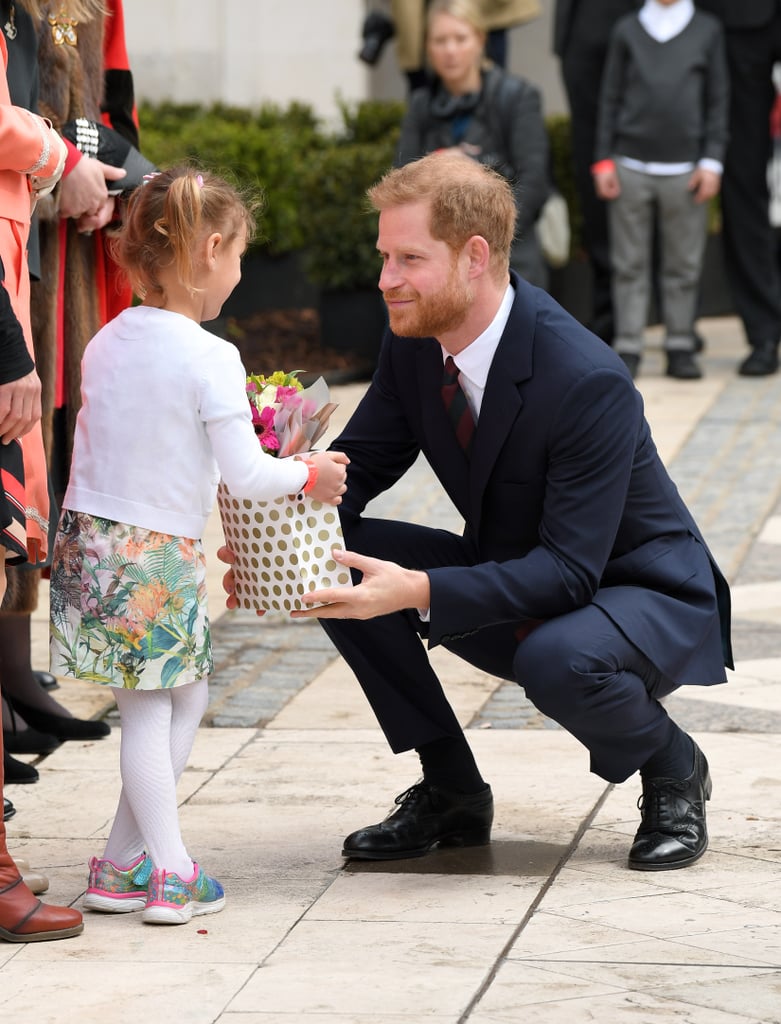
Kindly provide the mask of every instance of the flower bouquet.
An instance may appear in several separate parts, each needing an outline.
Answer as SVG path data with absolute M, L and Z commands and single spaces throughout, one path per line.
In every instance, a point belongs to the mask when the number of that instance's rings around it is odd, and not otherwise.
M 337 508 L 313 500 L 302 494 L 261 502 L 235 498 L 221 481 L 217 496 L 227 546 L 234 552 L 235 593 L 240 608 L 286 611 L 303 608 L 301 598 L 306 592 L 327 587 L 351 585 L 350 572 L 336 563 L 331 554 L 334 547 L 344 548 Z M 325 431 L 336 405 L 330 402 L 327 384 L 322 377 L 306 388 L 298 378 L 299 371 L 277 371 L 269 376 L 249 374 L 246 386 L 255 432 L 264 451 L 277 458 L 309 452 Z

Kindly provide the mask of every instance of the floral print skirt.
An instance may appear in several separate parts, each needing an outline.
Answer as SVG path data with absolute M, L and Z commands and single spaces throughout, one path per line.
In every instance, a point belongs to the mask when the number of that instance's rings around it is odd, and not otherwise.
M 205 557 L 201 541 L 164 534 L 66 509 L 61 517 L 53 553 L 50 586 L 50 652 L 51 672 L 111 686 L 146 690 L 168 688 L 197 681 L 214 670 L 207 606 Z

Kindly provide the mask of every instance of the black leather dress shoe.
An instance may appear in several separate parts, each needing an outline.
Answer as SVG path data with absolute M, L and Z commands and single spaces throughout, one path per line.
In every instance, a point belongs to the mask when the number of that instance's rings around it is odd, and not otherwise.
M 360 859 L 379 860 L 403 859 L 423 856 L 436 846 L 476 846 L 489 844 L 494 810 L 490 786 L 476 794 L 456 794 L 421 781 L 394 799 L 398 808 L 381 823 L 358 830 L 347 837 L 343 847 L 343 856 Z
M 738 373 L 742 376 L 764 376 L 774 374 L 779 368 L 778 342 L 770 341 L 764 341 L 753 344 L 751 352 L 739 367 Z
M 11 801 L 4 797 L 3 800 L 3 820 L 6 821 L 13 817 L 17 811 Z
M 35 767 L 12 757 L 5 749 L 4 751 L 3 766 L 5 784 L 30 784 L 38 781 L 39 777 L 39 773 Z
M 694 770 L 686 780 L 664 779 L 644 779 L 640 805 L 642 821 L 629 854 L 629 868 L 641 870 L 664 870 L 684 867 L 698 860 L 707 849 L 708 841 L 706 822 L 705 804 L 711 795 L 712 785 L 707 761 L 695 743 Z
M 667 353 L 667 362 L 666 375 L 672 378 L 686 380 L 700 379 L 703 375 L 700 367 L 693 353 L 686 351 L 680 351 L 674 350 Z
M 45 754 L 53 752 L 61 745 L 61 741 L 54 736 L 29 728 L 22 729 L 4 730 L 4 747 L 7 752 L 17 754 Z
M 46 712 L 7 695 L 6 699 L 10 707 L 30 726 L 54 737 L 59 741 L 70 740 L 96 740 L 109 735 L 111 731 L 109 724 L 100 720 L 84 720 L 73 717 Z M 17 752 L 22 752 L 17 748 Z

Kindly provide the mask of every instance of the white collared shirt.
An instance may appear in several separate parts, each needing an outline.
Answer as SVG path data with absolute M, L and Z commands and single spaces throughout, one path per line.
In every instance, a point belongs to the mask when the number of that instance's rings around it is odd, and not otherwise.
M 658 42 L 663 43 L 680 34 L 693 18 L 695 11 L 693 0 L 681 0 L 669 5 L 662 4 L 655 0 L 646 0 L 638 15 L 640 21 L 647 33 Z
M 497 348 L 505 329 L 515 297 L 513 285 L 508 285 L 497 313 L 485 331 L 453 358 L 459 370 L 459 381 L 469 404 L 476 423 L 479 417 L 488 374 Z M 449 354 L 443 349 L 443 364 Z

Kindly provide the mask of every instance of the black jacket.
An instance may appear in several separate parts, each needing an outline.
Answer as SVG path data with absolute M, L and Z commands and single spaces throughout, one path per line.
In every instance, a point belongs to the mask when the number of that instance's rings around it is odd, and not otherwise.
M 759 28 L 769 24 L 777 14 L 781 13 L 781 0 L 695 0 L 697 7 L 716 15 L 727 29 L 738 29 Z
M 512 183 L 518 209 L 517 242 L 513 252 L 513 264 L 523 276 L 537 284 L 534 261 L 543 262 L 533 227 L 541 208 L 551 192 L 548 138 L 543 116 L 540 91 L 527 80 L 492 67 L 483 73 L 483 88 L 473 104 L 462 142 L 478 151 L 469 155 L 499 172 Z M 448 94 L 437 79 L 413 92 L 402 125 L 396 165 L 400 166 L 438 149 L 445 149 L 454 145 L 453 127 L 454 117 L 448 113 Z

